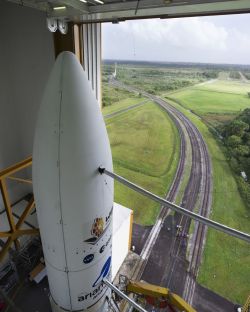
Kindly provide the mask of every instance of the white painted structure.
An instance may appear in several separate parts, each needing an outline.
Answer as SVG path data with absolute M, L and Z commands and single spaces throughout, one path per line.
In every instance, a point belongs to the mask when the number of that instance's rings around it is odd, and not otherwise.
M 101 165 L 113 171 L 111 151 L 104 121 L 99 106 L 86 75 L 74 54 L 69 52 L 63 52 L 57 59 L 49 78 L 40 107 L 36 129 L 33 152 L 33 187 L 37 210 L 38 219 L 51 295 L 53 311 L 67 310 L 74 311 L 82 311 L 89 309 L 97 311 L 99 306 L 104 306 L 105 299 L 109 292 L 107 286 L 103 284 L 102 279 L 111 277 L 112 218 L 113 206 L 113 179 L 100 174 L 97 169 Z
M 91 82 L 92 88 L 98 101 L 101 107 L 101 26 L 100 22 L 95 24 L 85 24 L 81 26 L 82 28 L 83 53 L 82 60 L 83 58 L 83 67 L 87 74 L 89 81 Z
M 122 206 L 118 204 L 114 204 L 113 217 L 113 230 L 112 253 L 112 279 L 113 281 L 122 264 L 126 257 L 130 247 L 130 243 L 132 227 L 132 210 Z

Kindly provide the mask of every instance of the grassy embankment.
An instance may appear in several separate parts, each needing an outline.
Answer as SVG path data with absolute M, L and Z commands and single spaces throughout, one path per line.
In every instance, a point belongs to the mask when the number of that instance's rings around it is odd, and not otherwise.
M 170 96 L 177 99 L 178 103 L 172 101 L 171 103 L 191 119 L 201 132 L 207 144 L 212 162 L 213 172 L 213 197 L 211 218 L 217 221 L 245 232 L 249 232 L 250 216 L 250 212 L 245 206 L 239 193 L 236 182 L 219 144 L 201 119 L 190 112 L 192 110 L 203 117 L 207 114 L 216 111 L 218 115 L 231 113 L 235 115 L 240 108 L 250 107 L 250 99 L 247 100 L 243 95 L 238 95 L 227 97 L 226 93 L 195 90 L 193 87 L 192 89 L 173 94 Z M 198 278 L 200 283 L 233 301 L 243 303 L 248 295 L 249 290 L 250 270 L 250 253 L 248 244 L 214 230 L 209 229 L 203 259 Z M 203 86 L 204 90 L 213 87 L 220 88 L 227 87 L 227 82 L 216 82 L 214 86 L 208 84 Z M 213 105 L 213 101 L 217 102 L 217 105 Z M 238 100 L 240 104 L 237 106 Z
M 142 106 L 134 108 L 130 110 L 106 119 L 106 123 L 112 150 L 114 167 L 114 171 L 122 176 L 155 193 L 161 196 L 165 195 L 171 184 L 175 174 L 179 158 L 179 147 L 180 143 L 177 129 L 168 115 L 152 102 L 148 102 Z M 134 221 L 143 225 L 153 225 L 160 208 L 159 205 L 153 202 L 118 183 L 115 183 L 115 201 L 134 210 Z M 122 110 L 125 106 L 135 105 L 135 99 L 126 99 L 121 102 L 117 102 L 113 105 L 102 109 L 105 116 L 111 112 Z

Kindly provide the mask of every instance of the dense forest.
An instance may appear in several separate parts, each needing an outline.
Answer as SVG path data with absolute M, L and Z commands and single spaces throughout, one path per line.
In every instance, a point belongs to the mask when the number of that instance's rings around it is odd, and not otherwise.
M 220 127 L 219 130 L 223 138 L 224 143 L 226 147 L 230 162 L 232 168 L 239 177 L 240 172 L 245 172 L 246 178 L 241 175 L 238 179 L 239 188 L 249 208 L 250 208 L 250 108 L 247 108 L 242 112 L 233 120 L 229 123 L 225 125 Z

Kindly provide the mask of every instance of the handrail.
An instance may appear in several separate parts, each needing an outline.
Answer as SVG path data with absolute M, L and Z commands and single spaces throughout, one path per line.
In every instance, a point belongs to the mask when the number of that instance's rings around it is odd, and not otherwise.
M 147 312 L 147 310 L 146 310 L 139 305 L 129 297 L 125 294 L 122 292 L 115 286 L 105 278 L 103 280 L 104 284 L 105 284 L 117 294 L 124 299 L 132 306 L 138 311 L 141 312 Z
M 159 196 L 152 193 L 122 177 L 110 171 L 103 167 L 99 167 L 98 171 L 101 174 L 105 174 L 111 177 L 116 180 L 122 184 L 147 197 L 154 201 L 159 203 L 164 206 L 181 214 L 189 217 L 203 224 L 230 235 L 250 243 L 250 235 L 246 233 L 240 231 L 229 227 L 225 225 L 209 219 L 193 212 L 186 209 L 164 199 Z

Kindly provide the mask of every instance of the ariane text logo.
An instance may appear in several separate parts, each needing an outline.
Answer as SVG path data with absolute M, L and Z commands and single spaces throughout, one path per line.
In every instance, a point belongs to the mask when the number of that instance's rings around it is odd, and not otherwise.
M 82 293 L 78 295 L 78 301 L 80 302 L 88 300 L 92 300 L 92 301 L 99 297 L 105 289 L 106 287 L 104 283 L 101 283 L 98 285 L 99 286 L 95 288 L 88 293 Z
M 98 277 L 94 283 L 93 283 L 92 287 L 95 287 L 102 282 L 103 278 L 105 278 L 108 274 L 110 270 L 111 264 L 111 255 L 107 260 L 103 266 L 103 267 Z

